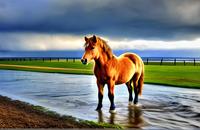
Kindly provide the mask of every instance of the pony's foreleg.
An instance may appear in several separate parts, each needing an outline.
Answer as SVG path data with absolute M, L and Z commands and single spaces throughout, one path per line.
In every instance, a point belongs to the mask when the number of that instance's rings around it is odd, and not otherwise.
M 114 113 L 115 111 L 114 97 L 114 88 L 115 82 L 111 80 L 108 82 L 108 96 L 111 104 L 110 107 L 110 113 Z
M 97 111 L 100 110 L 101 110 L 102 106 L 103 95 L 104 85 L 106 84 L 99 83 L 97 80 L 98 92 L 98 105 L 96 109 Z

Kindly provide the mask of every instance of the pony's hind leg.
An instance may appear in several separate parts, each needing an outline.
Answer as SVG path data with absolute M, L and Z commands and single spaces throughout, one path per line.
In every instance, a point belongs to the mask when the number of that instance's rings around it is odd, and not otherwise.
M 137 104 L 138 102 L 139 86 L 138 85 L 139 77 L 141 77 L 137 74 L 135 74 L 133 78 L 134 92 L 135 96 L 134 100 L 134 104 Z
M 138 89 L 139 88 L 135 87 L 137 85 L 134 85 L 134 94 L 135 92 L 134 104 L 137 104 L 138 102 Z
M 129 93 L 129 105 L 131 105 L 133 101 L 133 94 L 132 96 L 133 90 L 132 91 L 133 88 L 131 84 L 132 82 L 130 79 L 130 81 L 126 83 L 127 88 Z

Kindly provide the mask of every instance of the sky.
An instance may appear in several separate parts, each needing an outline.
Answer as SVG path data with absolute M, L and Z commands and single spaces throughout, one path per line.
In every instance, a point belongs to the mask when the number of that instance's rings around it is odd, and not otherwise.
M 200 50 L 200 0 L 116 0 L 39 0 L 0 0 L 0 51 L 11 50 L 11 51 L 30 50 L 76 50 L 83 49 L 84 40 L 84 36 L 91 36 L 94 34 L 101 37 L 106 40 L 111 47 L 116 50 L 122 49 L 149 50 Z

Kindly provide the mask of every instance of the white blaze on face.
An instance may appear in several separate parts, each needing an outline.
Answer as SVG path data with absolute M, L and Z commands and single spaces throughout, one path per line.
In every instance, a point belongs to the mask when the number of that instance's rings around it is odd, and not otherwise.
M 88 44 L 87 42 L 85 47 L 86 49 L 89 45 L 89 42 Z

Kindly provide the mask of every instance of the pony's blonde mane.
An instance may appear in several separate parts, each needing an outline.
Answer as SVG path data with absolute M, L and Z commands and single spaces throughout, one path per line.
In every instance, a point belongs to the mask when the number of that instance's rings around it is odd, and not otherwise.
M 101 49 L 102 47 L 103 53 L 104 51 L 107 55 L 109 59 L 113 57 L 112 49 L 110 47 L 105 40 L 104 40 L 99 37 L 97 37 L 99 41 L 100 45 Z

